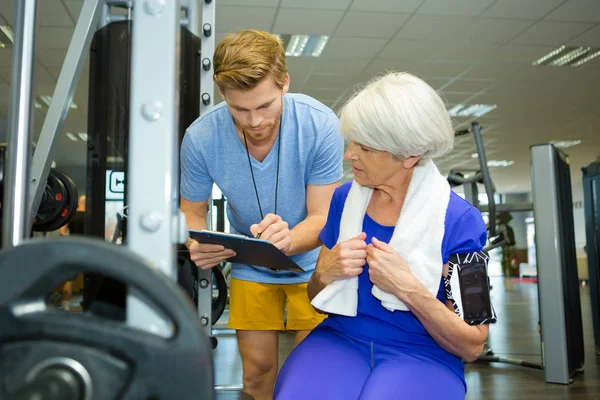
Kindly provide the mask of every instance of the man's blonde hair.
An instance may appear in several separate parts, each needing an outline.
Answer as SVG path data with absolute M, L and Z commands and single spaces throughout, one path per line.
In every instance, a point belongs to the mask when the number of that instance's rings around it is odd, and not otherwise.
M 222 92 L 228 89 L 244 91 L 253 89 L 271 74 L 279 87 L 283 88 L 286 79 L 287 71 L 285 52 L 281 41 L 278 37 L 264 31 L 252 30 L 247 30 L 232 34 L 227 34 L 215 49 L 214 58 L 214 81 Z

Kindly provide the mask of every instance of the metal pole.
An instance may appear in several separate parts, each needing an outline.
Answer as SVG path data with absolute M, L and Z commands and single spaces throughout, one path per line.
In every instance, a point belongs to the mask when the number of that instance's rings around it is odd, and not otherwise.
M 215 44 L 215 1 L 207 0 L 200 0 L 202 4 L 202 22 L 201 26 L 190 24 L 192 28 L 190 30 L 201 38 L 200 83 L 200 115 L 210 110 L 214 104 L 213 96 L 214 90 L 213 71 L 213 60 Z M 212 319 L 212 274 L 211 270 L 206 270 L 198 269 L 198 290 L 197 307 L 200 318 L 205 327 L 205 331 L 208 336 L 212 336 L 212 326 L 214 322 Z M 212 193 L 207 202 L 207 225 L 208 229 L 214 229 L 213 222 L 213 200 Z M 198 0 L 192 0 L 193 8 L 197 9 L 190 14 L 198 14 L 197 5 Z
M 78 85 L 84 60 L 87 55 L 104 7 L 104 0 L 85 0 L 73 34 L 53 95 L 41 132 L 33 158 L 31 170 L 30 196 L 28 203 L 30 215 L 30 228 L 40 206 L 54 154 L 54 150 L 58 135 L 62 130 L 72 102 L 72 98 Z
M 472 129 L 478 154 L 485 189 L 488 199 L 488 214 L 489 236 L 492 237 L 496 236 L 496 207 L 492 182 L 489 172 L 485 150 L 481 134 L 481 128 L 478 122 L 472 122 Z
M 180 9 L 178 0 L 168 1 L 155 0 L 136 3 L 133 12 L 131 62 L 131 70 L 135 72 L 131 77 L 129 157 L 128 175 L 129 217 L 127 245 L 130 249 L 142 256 L 171 279 L 176 280 L 177 273 L 174 243 L 183 243 L 181 217 L 178 205 L 177 173 L 178 147 L 179 59 Z M 171 335 L 173 328 L 164 315 L 141 300 L 139 292 L 133 288 L 129 288 L 127 303 L 127 320 L 129 325 L 165 336 Z
M 2 230 L 3 247 L 11 247 L 19 245 L 30 232 L 29 214 L 27 208 L 28 200 L 27 192 L 30 165 L 31 143 L 32 111 L 31 106 L 34 53 L 36 6 L 36 0 L 21 0 L 15 1 L 14 38 L 14 44 L 11 82 L 7 162 L 4 177 L 3 222 Z

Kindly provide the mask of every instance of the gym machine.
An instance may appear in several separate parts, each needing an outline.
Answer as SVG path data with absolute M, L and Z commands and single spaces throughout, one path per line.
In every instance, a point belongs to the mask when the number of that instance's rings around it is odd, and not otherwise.
M 489 171 L 479 123 L 473 122 L 471 128 L 455 132 L 456 137 L 472 132 L 475 141 L 481 169 L 470 175 L 454 170 L 449 171 L 448 180 L 451 186 L 465 185 L 465 198 L 483 212 L 488 212 L 488 244 L 485 248 L 486 252 L 500 246 L 510 245 L 514 239 L 507 230 L 497 229 L 497 212 L 533 211 L 536 235 L 536 251 L 538 270 L 538 296 L 539 302 L 542 363 L 538 364 L 510 358 L 496 357 L 490 349 L 486 349 L 478 361 L 506 363 L 544 370 L 546 382 L 570 384 L 575 374 L 583 370 L 584 360 L 582 319 L 575 251 L 569 157 L 550 143 L 531 146 L 532 203 L 495 204 L 494 188 Z M 488 200 L 488 205 L 479 205 L 477 183 L 484 183 Z
M 600 162 L 595 162 L 582 169 L 583 179 L 584 209 L 586 229 L 586 249 L 588 266 L 592 316 L 596 354 L 600 356 Z
M 206 331 L 211 326 L 200 318 L 194 305 L 176 283 L 176 247 L 188 237 L 185 220 L 178 207 L 178 114 L 176 106 L 178 99 L 178 41 L 180 37 L 181 10 L 179 1 L 128 1 L 139 5 L 133 9 L 131 68 L 136 73 L 131 75 L 128 157 L 128 232 L 126 246 L 118 246 L 96 238 L 27 239 L 27 233 L 43 196 L 44 186 L 38 184 L 47 180 L 56 135 L 62 128 L 79 75 L 82 55 L 86 53 L 105 2 L 85 0 L 38 144 L 31 160 L 30 144 L 31 83 L 35 29 L 36 0 L 15 1 L 13 66 L 9 135 L 3 214 L 4 249 L 0 253 L 0 397 L 11 399 L 93 399 L 187 398 L 191 396 L 210 400 L 214 398 L 214 377 L 210 345 Z M 43 298 L 51 289 L 79 272 L 102 274 L 127 285 L 127 322 L 108 320 L 85 313 L 65 313 L 47 307 Z

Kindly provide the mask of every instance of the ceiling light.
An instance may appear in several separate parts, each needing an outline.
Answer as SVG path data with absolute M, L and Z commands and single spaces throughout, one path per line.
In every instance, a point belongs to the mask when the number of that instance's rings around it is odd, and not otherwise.
M 10 43 L 11 45 L 14 41 L 14 35 L 12 30 L 10 26 L 6 25 L 0 25 L 0 42 L 2 45 L 0 47 L 4 47 Z
M 329 39 L 329 36 L 280 34 L 276 35 L 282 42 L 285 51 L 285 55 L 289 57 L 298 57 L 302 56 L 307 57 L 319 57 L 322 53 Z
M 561 46 L 544 55 L 531 64 L 535 66 L 542 65 L 559 67 L 568 66 L 577 67 L 599 56 L 600 56 L 600 49 L 589 47 L 569 46 L 561 45 Z
M 78 133 L 79 139 L 80 137 L 82 141 L 87 141 L 88 137 L 87 133 L 85 132 L 80 132 Z
M 477 153 L 472 153 L 471 157 L 474 158 L 478 158 L 479 156 L 479 154 Z
M 501 160 L 501 161 L 494 160 L 490 160 L 487 162 L 487 166 L 490 167 L 506 167 L 510 166 L 514 164 L 514 161 Z
M 52 96 L 44 95 L 42 96 L 37 96 L 37 99 L 42 103 L 46 105 L 46 107 L 49 107 L 52 101 Z M 78 109 L 78 105 L 74 102 L 71 102 L 70 108 L 73 109 Z M 37 108 L 41 108 L 41 104 L 37 102 L 36 107 Z
M 600 50 L 598 50 L 594 52 L 590 54 L 590 53 L 583 58 L 571 64 L 572 67 L 577 67 L 585 63 L 590 61 L 599 56 L 600 56 Z
M 577 145 L 581 143 L 581 140 L 574 140 L 568 141 L 570 140 L 566 140 L 564 141 L 550 141 L 551 144 L 558 148 L 568 148 Z
M 448 111 L 451 117 L 474 117 L 479 118 L 498 107 L 496 105 L 474 104 L 474 105 L 461 104 L 457 104 Z
M 70 140 L 74 141 L 78 141 L 78 137 L 72 133 L 70 132 L 66 132 L 66 135 Z

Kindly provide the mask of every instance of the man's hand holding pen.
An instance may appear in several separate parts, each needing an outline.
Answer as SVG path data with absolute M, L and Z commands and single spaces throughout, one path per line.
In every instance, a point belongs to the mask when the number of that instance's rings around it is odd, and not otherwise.
M 281 251 L 286 254 L 290 251 L 291 245 L 291 233 L 287 222 L 283 221 L 281 217 L 275 214 L 268 214 L 260 223 L 251 225 L 250 230 L 253 236 L 258 239 L 266 240 L 270 242 Z

